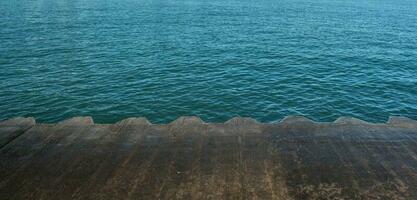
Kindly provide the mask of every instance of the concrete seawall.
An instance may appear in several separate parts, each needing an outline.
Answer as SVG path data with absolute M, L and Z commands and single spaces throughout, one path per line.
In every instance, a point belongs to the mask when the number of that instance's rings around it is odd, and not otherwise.
M 417 121 L 401 117 L 391 117 L 386 123 L 374 124 L 352 118 L 342 118 L 330 123 L 318 123 L 302 117 L 288 117 L 277 123 L 263 124 L 249 118 L 234 118 L 224 123 L 206 123 L 196 117 L 182 117 L 168 124 L 162 125 L 152 124 L 144 118 L 129 118 L 114 124 L 95 124 L 91 117 L 77 117 L 55 124 L 37 124 L 33 118 L 17 118 L 0 122 L 0 199 L 417 199 Z

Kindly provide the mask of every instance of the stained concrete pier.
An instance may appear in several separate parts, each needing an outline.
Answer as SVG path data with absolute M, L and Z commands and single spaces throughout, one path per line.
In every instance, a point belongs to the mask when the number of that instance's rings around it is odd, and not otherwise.
M 166 125 L 151 124 L 144 118 L 129 118 L 114 124 L 95 124 L 91 117 L 77 117 L 55 124 L 37 124 L 33 118 L 18 118 L 0 122 L 0 199 L 263 199 L 417 199 L 417 121 L 401 117 L 391 117 L 386 123 L 374 124 L 351 118 L 342 118 L 330 123 L 317 123 L 302 117 L 293 116 L 276 123 L 263 124 L 249 118 L 234 118 L 224 123 L 206 123 L 196 117 L 182 117 Z

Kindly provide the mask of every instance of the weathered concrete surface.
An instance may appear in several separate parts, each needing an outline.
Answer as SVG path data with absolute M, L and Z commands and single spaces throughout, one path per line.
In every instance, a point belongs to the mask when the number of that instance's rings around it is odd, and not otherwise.
M 0 151 L 0 199 L 262 199 L 417 199 L 417 122 L 406 118 L 394 117 L 385 124 L 372 124 L 352 118 L 341 118 L 332 123 L 317 123 L 301 117 L 289 117 L 276 124 L 262 124 L 247 118 L 234 118 L 223 124 L 208 124 L 195 117 L 184 117 L 166 125 L 153 125 L 143 118 L 130 118 L 113 125 L 95 124 L 89 116 L 71 119 L 57 124 L 36 124 L 32 118 L 20 118 L 0 123 L 0 136 L 2 145 Z
M 1 122 L 0 123 L 0 148 L 1 148 L 22 134 L 27 130 L 33 126 L 35 125 L 35 120 L 32 118 L 16 118 L 9 120 Z

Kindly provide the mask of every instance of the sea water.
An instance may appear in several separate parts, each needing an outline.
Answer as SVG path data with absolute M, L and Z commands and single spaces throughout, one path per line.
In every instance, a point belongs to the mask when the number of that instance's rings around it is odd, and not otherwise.
M 154 123 L 166 123 L 185 115 L 196 115 L 208 122 L 223 122 L 235 116 L 252 117 L 262 122 L 269 122 L 279 120 L 288 115 L 303 115 L 316 121 L 331 121 L 340 116 L 350 116 L 373 122 L 385 122 L 390 115 L 400 115 L 417 119 L 417 1 L 411 0 L 164 0 L 1 0 L 0 5 L 0 120 L 18 116 L 34 116 L 41 122 L 54 122 L 75 116 L 91 116 L 99 123 L 111 123 L 127 117 L 144 116 Z

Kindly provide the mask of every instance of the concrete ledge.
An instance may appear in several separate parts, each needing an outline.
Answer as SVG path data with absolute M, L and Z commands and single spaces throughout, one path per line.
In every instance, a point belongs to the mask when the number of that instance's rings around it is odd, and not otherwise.
M 276 123 L 260 123 L 253 119 L 237 117 L 222 123 L 207 123 L 197 117 L 179 117 L 169 124 L 152 124 L 145 118 L 128 118 L 113 124 L 96 124 L 91 117 L 76 117 L 54 124 L 37 124 L 33 118 L 18 118 L 0 122 L 1 147 L 0 152 L 0 196 L 4 199 L 284 199 L 417 199 L 417 121 L 402 117 L 392 117 L 385 123 L 369 123 L 358 119 L 343 117 L 333 122 L 316 122 L 301 116 L 289 116 Z
M 417 126 L 417 120 L 411 119 L 406 117 L 396 116 L 390 116 L 386 123 L 373 123 L 361 120 L 357 118 L 351 117 L 340 117 L 333 122 L 317 122 L 303 116 L 291 115 L 293 116 L 288 116 L 277 122 L 267 123 L 263 123 L 259 122 L 255 119 L 248 117 L 235 117 L 231 119 L 224 122 L 224 124 L 234 125 L 247 124 L 267 125 L 282 124 L 309 124 L 332 125 L 376 125 L 399 126 Z M 135 117 L 127 118 L 115 123 L 115 125 L 121 125 L 119 126 L 130 125 L 166 125 L 175 126 L 203 124 L 212 124 L 204 122 L 201 118 L 195 116 L 182 116 L 171 122 L 166 124 L 153 124 L 145 117 Z M 74 126 L 83 125 L 92 125 L 96 124 L 91 116 L 84 116 L 82 117 L 75 117 L 56 123 L 56 125 Z M 21 126 L 32 125 L 36 124 L 36 120 L 32 117 L 27 118 L 21 117 L 17 117 L 9 120 L 0 121 L 0 126 Z
M 27 118 L 21 117 L 17 117 L 4 121 L 0 122 L 0 126 L 4 127 L 7 126 L 20 126 L 18 127 L 27 126 L 32 126 L 36 124 L 36 123 L 35 119 L 31 117 Z
M 57 125 L 64 126 L 73 126 L 90 125 L 94 125 L 94 121 L 92 117 L 88 116 L 84 117 L 75 117 L 65 120 L 61 122 L 57 123 Z
M 128 118 L 120 121 L 116 123 L 116 125 L 121 126 L 148 126 L 152 124 L 147 120 L 147 119 L 143 117 L 138 117 L 140 118 Z
M 28 118 L 19 117 L 1 122 L 0 123 L 0 148 L 1 148 L 8 144 L 27 130 L 34 126 L 35 126 L 36 122 L 34 118 Z

